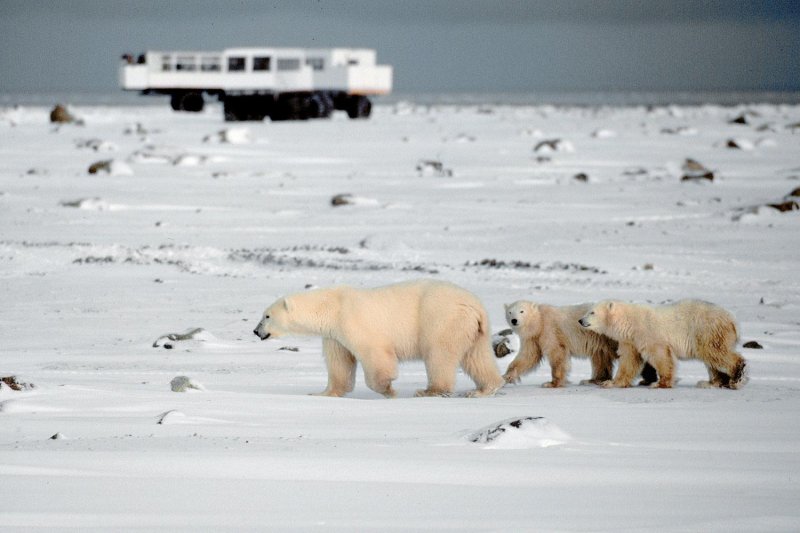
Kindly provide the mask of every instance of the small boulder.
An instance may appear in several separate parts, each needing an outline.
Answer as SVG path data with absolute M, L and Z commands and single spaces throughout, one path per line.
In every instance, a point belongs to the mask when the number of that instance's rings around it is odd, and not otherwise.
M 502 358 L 512 352 L 511 339 L 513 332 L 511 329 L 505 329 L 492 336 L 491 342 L 496 358 Z
M 12 375 L 13 376 L 0 377 L 0 383 L 4 384 L 14 391 L 18 391 L 27 390 L 35 388 L 35 385 L 31 383 L 27 383 L 19 381 L 17 377 Z
M 446 168 L 441 161 L 435 160 L 420 160 L 415 167 L 420 177 L 452 177 L 453 173 L 452 169 Z
M 536 144 L 534 148 L 534 152 L 541 153 L 568 152 L 574 152 L 574 146 L 569 141 L 565 141 L 561 139 L 546 139 L 548 140 L 543 140 Z
M 589 181 L 589 176 L 585 173 L 578 173 L 573 176 L 573 179 L 576 181 L 585 183 Z
M 781 212 L 785 212 L 794 211 L 800 209 L 800 206 L 797 201 L 793 200 L 788 200 L 783 202 L 767 204 L 768 206 Z
M 65 106 L 61 104 L 57 104 L 51 111 L 50 116 L 50 121 L 53 123 L 65 124 L 66 123 L 73 123 L 77 122 L 76 118 L 72 115 L 69 112 Z
M 340 206 L 347 205 L 351 205 L 353 196 L 347 192 L 342 194 L 337 194 L 331 198 L 331 205 L 335 207 Z
M 522 449 L 541 448 L 568 443 L 573 438 L 544 417 L 529 416 L 525 417 L 508 419 L 486 427 L 468 436 L 468 440 L 487 449 Z
M 745 113 L 743 113 L 727 122 L 730 124 L 746 125 L 750 123 L 749 122 Z
M 204 386 L 198 382 L 187 376 L 177 376 L 171 380 L 170 384 L 172 392 L 186 392 L 192 390 L 197 390 L 201 391 L 206 390 Z
M 744 349 L 745 348 L 752 349 L 763 349 L 762 345 L 756 341 L 748 341 L 743 344 Z

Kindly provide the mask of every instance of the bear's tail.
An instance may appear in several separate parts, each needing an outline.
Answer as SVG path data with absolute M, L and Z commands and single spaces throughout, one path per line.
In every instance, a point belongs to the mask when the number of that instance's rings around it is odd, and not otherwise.
M 469 395 L 475 397 L 490 396 L 499 390 L 505 383 L 496 366 L 495 359 L 491 346 L 491 337 L 489 321 L 485 309 L 475 309 L 476 328 L 472 343 L 468 348 L 462 360 L 461 365 L 465 372 L 475 383 L 478 388 Z

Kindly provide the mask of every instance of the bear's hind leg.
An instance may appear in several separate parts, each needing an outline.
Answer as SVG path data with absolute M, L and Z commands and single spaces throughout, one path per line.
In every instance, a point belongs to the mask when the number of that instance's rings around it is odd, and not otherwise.
M 415 396 L 420 397 L 448 397 L 452 395 L 455 387 L 457 364 L 455 358 L 439 355 L 435 356 L 431 355 L 425 359 L 425 364 L 428 380 L 428 385 L 426 389 L 421 389 L 416 391 Z
M 328 372 L 328 384 L 325 390 L 312 395 L 323 396 L 340 397 L 353 390 L 355 382 L 355 374 L 357 362 L 351 352 L 338 342 L 332 339 L 322 338 L 323 354 L 325 359 Z
M 476 389 L 467 393 L 467 397 L 484 397 L 493 396 L 506 382 L 499 372 L 495 364 L 495 358 L 492 353 L 490 344 L 488 339 L 480 339 L 472 345 L 464 356 L 461 361 L 461 367 L 476 385 Z

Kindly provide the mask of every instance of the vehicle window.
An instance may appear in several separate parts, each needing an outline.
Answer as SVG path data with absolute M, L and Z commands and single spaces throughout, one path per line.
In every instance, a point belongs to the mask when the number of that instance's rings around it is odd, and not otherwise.
M 232 72 L 239 71 L 245 71 L 245 58 L 240 56 L 233 56 L 228 58 L 228 71 Z
M 176 63 L 176 70 L 181 71 L 192 71 L 196 70 L 196 58 L 193 56 L 178 56 Z
M 268 56 L 257 56 L 253 58 L 253 71 L 270 71 L 270 61 L 272 59 Z
M 324 69 L 324 58 L 306 58 L 306 64 L 311 66 L 314 71 L 320 71 Z
M 167 55 L 163 55 L 162 58 L 162 71 L 172 71 L 171 56 Z
M 282 71 L 288 71 L 299 70 L 300 66 L 300 60 L 297 58 L 279 58 L 277 61 L 277 70 Z
M 215 56 L 207 56 L 201 58 L 201 71 L 212 72 L 221 71 L 220 58 Z

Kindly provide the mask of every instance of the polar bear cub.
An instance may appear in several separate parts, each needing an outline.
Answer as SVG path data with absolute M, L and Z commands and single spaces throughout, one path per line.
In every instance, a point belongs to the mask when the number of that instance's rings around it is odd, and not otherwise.
M 704 301 L 687 299 L 668 305 L 654 306 L 613 301 L 598 302 L 580 321 L 581 327 L 609 336 L 619 342 L 620 365 L 613 381 L 606 386 L 627 387 L 644 362 L 654 366 L 659 376 L 657 387 L 668 388 L 674 385 L 677 359 L 700 359 L 705 363 L 710 380 L 697 383 L 701 387 L 726 387 L 738 390 L 746 381 L 745 372 L 746 360 L 734 349 L 739 337 L 735 318 L 725 309 Z
M 579 319 L 591 310 L 593 303 L 559 307 L 521 300 L 505 306 L 506 321 L 520 339 L 520 348 L 516 357 L 509 366 L 503 377 L 507 383 L 519 383 L 521 376 L 535 369 L 545 356 L 551 367 L 552 380 L 543 384 L 544 387 L 563 387 L 567 382 L 567 378 L 570 368 L 570 357 L 575 356 L 590 357 L 592 371 L 591 379 L 580 382 L 599 384 L 611 378 L 617 347 L 617 342 L 605 336 L 583 328 L 578 323 Z
M 366 384 L 373 390 L 387 397 L 396 396 L 392 384 L 398 373 L 398 363 L 403 360 L 420 359 L 424 361 L 428 378 L 428 388 L 417 391 L 416 396 L 448 396 L 453 393 L 458 366 L 462 368 L 478 387 L 469 396 L 492 396 L 504 383 L 494 362 L 487 313 L 477 297 L 464 289 L 446 282 L 434 280 L 419 280 L 369 289 L 360 289 L 344 286 L 306 291 L 280 298 L 266 309 L 254 333 L 262 339 L 287 335 L 310 335 L 322 337 L 323 352 L 328 372 L 328 384 L 321 396 L 341 396 L 353 390 L 357 362 L 363 367 Z

